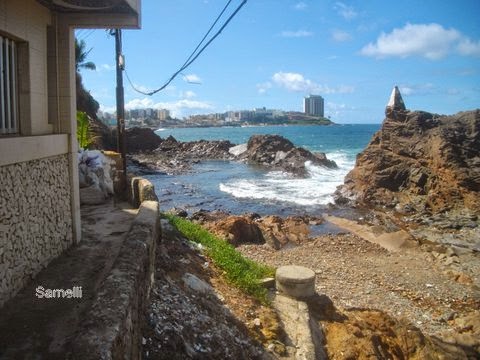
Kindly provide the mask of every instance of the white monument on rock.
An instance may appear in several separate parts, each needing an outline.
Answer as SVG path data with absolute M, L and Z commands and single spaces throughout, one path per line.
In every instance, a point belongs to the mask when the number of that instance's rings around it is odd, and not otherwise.
M 398 86 L 395 86 L 392 91 L 389 101 L 387 105 L 387 109 L 389 109 L 397 111 L 405 111 L 406 109 L 405 104 L 399 91 Z

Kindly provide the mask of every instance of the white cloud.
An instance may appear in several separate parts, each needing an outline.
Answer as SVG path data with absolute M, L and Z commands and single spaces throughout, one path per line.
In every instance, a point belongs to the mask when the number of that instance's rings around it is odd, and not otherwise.
M 105 64 L 101 64 L 101 65 L 96 67 L 96 69 L 98 72 L 107 71 L 111 71 L 115 70 L 115 65 Z
M 480 41 L 476 41 L 476 42 L 473 41 L 468 38 L 463 38 L 457 46 L 457 48 L 458 52 L 462 55 L 469 56 L 475 56 L 479 57 L 480 55 Z
M 399 84 L 399 89 L 402 95 L 408 96 L 413 95 L 425 95 L 433 93 L 435 91 L 435 87 L 433 84 L 429 83 L 424 83 L 426 84 L 414 84 L 406 85 L 408 84 L 400 85 Z
M 183 98 L 188 99 L 190 99 L 196 97 L 196 93 L 190 90 L 188 90 L 184 92 L 181 92 L 180 96 Z
M 294 8 L 297 10 L 305 10 L 307 8 L 307 4 L 305 2 L 301 1 L 296 4 L 295 4 Z
M 140 84 L 133 83 L 134 88 L 139 91 L 143 92 L 148 93 L 151 91 L 152 91 L 152 89 Z
M 325 107 L 325 113 L 329 116 L 335 118 L 341 117 L 348 113 L 358 110 L 355 107 L 347 105 L 343 103 L 341 104 L 330 102 L 326 102 Z
M 458 95 L 462 93 L 459 89 L 455 88 L 450 88 L 446 90 L 447 94 L 450 95 Z
M 352 39 L 352 36 L 348 32 L 341 30 L 335 29 L 333 30 L 332 31 L 332 39 L 335 41 L 339 42 L 343 42 L 348 41 Z
M 450 53 L 456 53 L 466 56 L 480 56 L 480 41 L 475 42 L 461 34 L 457 29 L 446 29 L 442 26 L 436 23 L 426 24 L 411 24 L 407 23 L 403 28 L 396 28 L 390 33 L 381 33 L 375 43 L 370 43 L 362 48 L 360 52 L 362 55 L 371 56 L 378 58 L 393 57 L 398 57 L 405 58 L 411 56 L 420 56 L 432 60 L 438 60 L 446 56 Z
M 326 85 L 318 84 L 311 80 L 306 78 L 301 74 L 297 73 L 283 72 L 278 72 L 273 75 L 272 78 L 273 83 L 279 87 L 287 89 L 288 91 L 308 93 L 333 94 L 334 93 L 351 93 L 355 90 L 352 86 L 342 85 L 333 88 Z
M 194 74 L 186 74 L 188 75 L 183 75 L 183 77 L 186 82 L 193 83 L 201 83 L 202 81 L 200 77 L 198 75 Z
M 298 73 L 291 73 L 277 72 L 272 77 L 273 82 L 280 87 L 282 87 L 290 91 L 301 92 L 306 92 L 311 91 L 318 86 L 309 79 L 305 79 L 304 76 Z
M 116 106 L 107 106 L 100 104 L 99 109 L 100 111 L 105 112 L 112 113 L 116 111 Z
M 136 98 L 129 101 L 125 104 L 125 109 L 129 110 L 133 109 L 146 108 L 162 109 L 163 108 L 170 110 L 173 117 L 182 117 L 197 111 L 202 110 L 209 110 L 213 109 L 213 106 L 207 102 L 188 99 L 183 99 L 172 102 L 159 102 L 155 103 L 151 98 Z
M 351 20 L 355 18 L 358 14 L 353 7 L 345 4 L 346 3 L 340 2 L 336 2 L 334 6 L 334 8 L 337 12 L 340 15 L 347 20 Z
M 289 38 L 308 37 L 313 36 L 313 32 L 308 31 L 304 30 L 300 30 L 296 31 L 282 31 L 280 35 L 283 37 Z
M 268 89 L 272 88 L 272 84 L 269 82 L 263 82 L 265 83 L 258 84 L 256 85 L 258 93 L 261 94 L 262 94 L 266 93 Z

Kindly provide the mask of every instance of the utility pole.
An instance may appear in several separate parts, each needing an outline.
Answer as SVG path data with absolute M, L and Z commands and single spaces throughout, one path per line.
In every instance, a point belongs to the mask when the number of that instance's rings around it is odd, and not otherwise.
M 123 177 L 122 182 L 126 187 L 127 175 L 125 130 L 125 121 L 124 98 L 123 76 L 124 64 L 124 58 L 122 52 L 122 38 L 121 29 L 114 29 L 115 39 L 116 67 L 116 98 L 117 120 L 117 147 L 118 151 L 121 155 L 123 164 Z

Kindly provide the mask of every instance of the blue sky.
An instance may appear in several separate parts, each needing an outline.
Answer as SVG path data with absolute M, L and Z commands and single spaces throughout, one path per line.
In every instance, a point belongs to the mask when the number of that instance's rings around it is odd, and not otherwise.
M 302 98 L 309 94 L 321 94 L 325 100 L 325 113 L 336 123 L 378 123 L 384 119 L 384 109 L 393 86 L 398 84 L 408 109 L 448 114 L 480 107 L 480 0 L 369 1 L 271 0 L 249 0 L 224 31 L 198 59 L 163 91 L 151 97 L 135 93 L 125 78 L 125 100 L 127 109 L 142 107 L 167 108 L 180 118 L 192 114 L 220 112 L 258 107 L 302 111 Z M 227 0 L 142 0 L 142 29 L 123 31 L 123 47 L 128 75 L 139 89 L 148 90 L 158 88 L 182 65 L 225 5 Z M 83 70 L 84 83 L 105 110 L 115 109 L 114 39 L 103 30 L 77 30 L 77 37 L 85 40 L 91 51 L 88 58 L 98 66 L 96 71 Z M 242 0 L 233 0 L 229 8 L 232 12 Z

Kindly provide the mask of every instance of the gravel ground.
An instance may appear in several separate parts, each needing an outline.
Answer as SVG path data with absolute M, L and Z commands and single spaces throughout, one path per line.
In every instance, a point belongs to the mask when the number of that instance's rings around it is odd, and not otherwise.
M 391 252 L 351 234 L 321 236 L 299 246 L 277 251 L 266 245 L 243 245 L 238 248 L 243 254 L 257 261 L 277 267 L 292 264 L 306 266 L 316 272 L 316 289 L 318 293 L 327 295 L 336 305 L 345 309 L 358 308 L 378 309 L 386 312 L 396 318 L 405 318 L 427 334 L 441 336 L 458 330 L 455 320 L 467 316 L 480 308 L 479 276 L 480 272 L 478 254 L 462 254 L 458 257 L 453 251 L 442 254 L 430 251 L 424 251 L 418 247 Z

